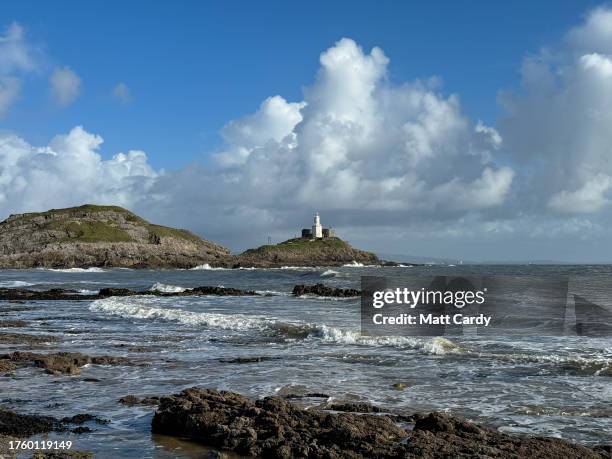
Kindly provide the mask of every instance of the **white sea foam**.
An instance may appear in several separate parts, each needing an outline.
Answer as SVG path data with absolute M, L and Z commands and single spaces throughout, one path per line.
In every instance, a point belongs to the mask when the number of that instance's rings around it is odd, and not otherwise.
M 339 272 L 334 270 L 329 269 L 320 274 L 321 277 L 335 277 L 340 274 Z
M 269 268 L 272 269 L 291 270 L 312 270 L 317 269 L 316 267 L 308 266 L 283 266 L 279 268 Z
M 210 264 L 206 263 L 204 264 L 195 266 L 195 267 L 189 269 L 192 270 L 226 270 L 229 268 L 216 267 L 212 267 Z
M 315 300 L 326 301 L 349 301 L 354 300 L 359 297 L 358 296 L 338 297 L 326 296 L 322 296 L 311 294 L 305 294 L 298 296 L 298 298 Z
M 347 264 L 344 264 L 343 267 L 364 267 L 366 266 L 362 263 L 357 262 L 353 260 L 353 261 Z
M 76 291 L 80 294 L 85 295 L 94 295 L 99 293 L 99 290 L 80 289 L 79 289 Z
M 128 297 L 113 297 L 96 300 L 90 305 L 90 311 L 106 313 L 125 318 L 161 320 L 176 322 L 188 325 L 200 325 L 212 328 L 237 331 L 254 330 L 264 332 L 272 332 L 286 338 L 297 339 L 319 339 L 325 342 L 343 345 L 374 346 L 386 346 L 412 349 L 423 353 L 439 355 L 463 352 L 463 348 L 449 340 L 441 337 L 436 337 L 432 339 L 396 336 L 364 336 L 357 330 L 349 330 L 321 324 L 315 324 L 297 321 L 291 322 L 260 316 L 241 314 L 225 314 L 188 311 L 151 305 L 151 299 L 143 296 Z
M 97 312 L 103 312 L 126 318 L 147 319 L 156 319 L 177 322 L 189 325 L 201 325 L 216 328 L 238 331 L 252 329 L 264 329 L 273 325 L 274 321 L 260 316 L 195 312 L 154 306 L 149 306 L 148 298 L 140 296 L 127 298 L 113 297 L 97 300 L 91 304 L 89 310 Z
M 15 281 L 0 281 L 0 287 L 5 288 L 10 288 L 23 287 L 35 285 L 35 284 L 29 282 L 21 281 L 17 281 L 19 280 Z
M 258 290 L 254 291 L 259 295 L 268 296 L 290 296 L 293 295 L 289 292 L 284 292 L 273 290 Z
M 178 293 L 183 292 L 188 289 L 184 287 L 166 284 L 161 283 L 157 281 L 154 285 L 149 288 L 149 291 L 154 291 L 168 293 Z
M 55 269 L 51 268 L 47 269 L 47 270 L 55 272 L 72 273 L 101 273 L 105 272 L 102 268 L 96 267 L 92 267 L 88 268 L 77 268 Z
M 612 376 L 612 359 L 605 356 L 585 356 L 573 354 L 568 355 L 548 354 L 537 354 L 513 353 L 509 354 L 495 353 L 486 353 L 475 353 L 474 355 L 481 358 L 488 358 L 513 363 L 531 363 L 560 365 L 564 367 L 567 371 L 596 376 Z

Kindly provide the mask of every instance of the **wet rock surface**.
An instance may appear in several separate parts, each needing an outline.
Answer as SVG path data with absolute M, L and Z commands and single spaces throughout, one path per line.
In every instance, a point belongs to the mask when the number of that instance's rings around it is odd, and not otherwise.
M 279 397 L 268 397 L 255 401 L 236 393 L 211 389 L 191 388 L 169 397 L 163 397 L 152 421 L 152 432 L 189 438 L 212 447 L 233 451 L 242 455 L 281 458 L 305 457 L 312 458 L 355 458 L 368 457 L 391 458 L 560 458 L 599 458 L 610 457 L 604 446 L 592 449 L 554 438 L 526 437 L 507 435 L 460 418 L 438 413 L 414 416 L 414 429 L 410 431 L 399 426 L 391 416 L 373 414 L 333 413 L 315 409 L 302 409 Z
M 28 322 L 21 320 L 0 320 L 0 328 L 15 328 L 26 327 L 28 324 Z
M 279 360 L 281 357 L 267 356 L 255 356 L 253 357 L 248 357 L 226 358 L 221 358 L 218 360 L 220 363 L 239 364 L 257 363 L 266 361 L 275 360 Z
M 16 366 L 11 360 L 7 359 L 0 359 L 0 374 L 4 374 L 13 372 L 16 368 Z
M 109 421 L 90 414 L 80 414 L 70 417 L 66 417 L 60 420 L 50 416 L 34 414 L 21 414 L 5 408 L 0 408 L 0 442 L 18 438 L 26 438 L 34 435 L 52 432 L 64 432 L 68 431 L 79 434 L 79 433 L 92 432 L 91 428 L 81 425 L 88 422 L 98 424 L 107 424 Z M 79 427 L 70 429 L 70 425 L 78 425 Z
M 39 291 L 17 288 L 0 288 L 0 300 L 43 300 L 47 301 L 52 300 L 93 300 L 105 298 L 113 296 L 124 296 L 147 295 L 166 297 L 210 295 L 225 296 L 239 296 L 256 295 L 256 292 L 252 291 L 230 288 L 214 286 L 200 286 L 180 292 L 164 292 L 152 290 L 138 291 L 125 288 L 103 288 L 96 294 L 81 294 L 74 290 L 64 289 L 52 289 L 43 291 Z
M 16 301 L 27 300 L 42 300 L 46 301 L 53 300 L 62 301 L 66 300 L 87 301 L 112 297 L 123 297 L 141 295 L 168 297 L 197 296 L 213 295 L 220 296 L 251 296 L 258 295 L 256 291 L 238 289 L 229 287 L 209 286 L 200 286 L 177 292 L 165 292 L 154 290 L 133 290 L 125 288 L 114 288 L 110 287 L 100 289 L 98 293 L 92 294 L 82 294 L 74 290 L 66 289 L 53 289 L 40 291 L 17 288 L 0 288 L 0 300 Z M 361 293 L 358 289 L 330 287 L 320 283 L 311 285 L 299 284 L 294 286 L 292 293 L 296 296 L 307 295 L 334 297 L 358 297 Z M 18 327 L 28 325 L 22 321 L 7 321 L 5 327 Z M 2 327 L 2 321 L 0 321 L 0 327 Z
M 107 424 L 111 421 L 101 418 L 97 416 L 86 413 L 82 413 L 70 417 L 66 417 L 62 418 L 61 422 L 63 423 L 80 425 L 89 422 L 94 422 L 97 424 Z
M 140 398 L 133 395 L 128 395 L 119 399 L 119 403 L 129 406 L 154 406 L 158 405 L 160 401 L 160 397 L 156 396 L 151 396 Z
M 108 356 L 90 356 L 76 352 L 63 352 L 44 354 L 17 351 L 9 354 L 0 355 L 0 359 L 9 361 L 17 365 L 33 364 L 37 367 L 45 369 L 47 373 L 60 375 L 63 374 L 75 375 L 80 373 L 80 368 L 86 364 L 107 365 L 126 365 L 131 363 L 130 360 L 124 357 Z
M 252 291 L 244 290 L 233 288 L 214 286 L 199 286 L 179 292 L 163 292 L 154 290 L 140 291 L 135 291 L 123 288 L 104 288 L 100 290 L 98 295 L 99 297 L 118 296 L 149 295 L 168 297 L 177 296 L 211 295 L 224 296 L 245 296 L 256 295 L 256 292 Z
M 441 413 L 431 413 L 418 418 L 406 445 L 408 457 L 485 457 L 508 458 L 594 458 L 610 457 L 600 454 L 597 450 L 584 447 L 557 438 L 541 437 L 527 437 L 504 434 L 492 429 L 480 426 L 458 417 L 454 417 Z
M 348 288 L 339 288 L 326 286 L 320 282 L 316 284 L 312 285 L 299 284 L 294 286 L 292 293 L 296 296 L 307 295 L 311 295 L 333 297 L 356 297 L 362 295 L 359 290 Z
M 0 333 L 0 343 L 13 344 L 23 344 L 27 345 L 32 346 L 38 345 L 46 343 L 51 343 L 60 341 L 59 337 L 53 335 L 37 334 L 15 333 Z
M 50 432 L 56 430 L 64 430 L 62 424 L 56 419 L 49 416 L 31 415 L 19 414 L 7 409 L 0 408 L 0 434 L 18 437 L 26 437 L 37 434 Z

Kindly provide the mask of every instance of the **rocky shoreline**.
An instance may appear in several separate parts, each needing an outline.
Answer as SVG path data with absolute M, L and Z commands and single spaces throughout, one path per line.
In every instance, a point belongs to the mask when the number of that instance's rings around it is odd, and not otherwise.
M 11 301 L 65 301 L 94 300 L 112 297 L 124 297 L 142 295 L 166 297 L 201 296 L 209 295 L 220 296 L 246 296 L 265 295 L 265 293 L 257 293 L 256 291 L 217 286 L 200 286 L 179 291 L 168 292 L 157 290 L 134 290 L 123 288 L 103 287 L 97 293 L 89 294 L 82 294 L 75 290 L 65 289 L 34 290 L 19 288 L 0 288 L 0 300 Z M 328 287 L 321 283 L 311 285 L 299 284 L 294 286 L 292 294 L 296 296 L 309 295 L 328 297 L 357 297 L 362 293 L 358 290 L 354 289 Z M 0 327 L 18 327 L 19 323 L 10 323 L 4 324 L 0 323 Z
M 394 412 L 365 402 L 337 401 L 328 392 L 283 392 L 276 396 L 255 400 L 235 392 L 193 387 L 171 395 L 145 394 L 127 395 L 115 401 L 129 412 L 139 410 L 152 413 L 151 432 L 188 440 L 213 449 L 213 457 L 223 457 L 224 451 L 250 457 L 351 459 L 362 458 L 559 458 L 611 459 L 611 445 L 588 447 L 555 438 L 509 435 L 456 416 L 440 413 L 414 413 Z M 79 377 L 83 367 L 109 366 L 128 369 L 151 364 L 150 356 L 134 356 L 129 348 L 121 348 L 130 353 L 118 355 L 97 355 L 62 351 L 62 340 L 55 335 L 15 333 L 40 319 L 14 320 L 1 320 L 0 342 L 19 345 L 0 355 L 0 378 L 31 371 L 31 378 L 47 378 L 54 382 L 66 377 L 76 382 L 89 381 L 94 389 L 102 379 Z M 9 440 L 24 439 L 52 432 L 80 435 L 107 428 L 112 407 L 99 413 L 67 412 L 68 416 L 54 416 L 53 412 L 21 413 L 18 405 L 4 399 L 0 408 L 0 456 L 14 457 L 6 449 Z M 15 301 L 0 312 L 37 306 L 26 302 L 32 300 L 98 299 L 113 296 L 151 295 L 169 296 L 206 295 L 258 295 L 255 291 L 209 287 L 197 287 L 180 292 L 137 291 L 128 289 L 102 288 L 98 294 L 89 297 L 70 290 L 55 289 L 40 291 L 15 288 L 0 290 L 0 300 Z M 320 284 L 296 284 L 291 293 L 298 297 L 304 295 L 333 296 L 349 298 L 359 294 L 359 290 L 333 287 Z M 220 365 L 264 364 L 275 356 L 218 358 Z M 32 458 L 93 458 L 92 452 L 72 451 L 47 453 L 37 452 Z
M 387 412 L 381 408 L 365 403 L 335 404 L 328 402 L 306 409 L 291 401 L 292 397 L 275 396 L 254 400 L 234 392 L 193 387 L 172 395 L 139 398 L 131 395 L 122 398 L 117 402 L 132 407 L 148 407 L 155 410 L 151 424 L 151 432 L 180 438 L 199 443 L 217 452 L 213 457 L 222 457 L 224 450 L 246 457 L 341 459 L 374 458 L 491 458 L 512 459 L 527 458 L 556 459 L 562 457 L 572 459 L 610 459 L 612 450 L 610 444 L 587 447 L 556 438 L 510 435 L 472 422 L 462 417 L 436 412 L 405 415 Z M 49 415 L 21 414 L 7 408 L 0 408 L 0 448 L 10 439 L 22 439 L 43 433 L 54 432 L 89 433 L 97 425 L 104 425 L 112 421 L 87 413 L 83 413 L 59 419 Z M 324 399 L 326 394 L 313 394 Z
M 347 412 L 340 412 L 343 406 L 335 405 L 332 412 L 324 408 L 304 409 L 281 397 L 267 397 L 260 400 L 252 400 L 237 393 L 212 389 L 191 388 L 157 400 L 159 404 L 152 421 L 152 432 L 183 437 L 213 447 L 251 457 L 302 458 L 465 458 L 484 457 L 507 458 L 587 458 L 598 459 L 610 457 L 610 446 L 584 447 L 556 438 L 512 436 L 471 422 L 463 418 L 436 412 L 409 416 L 385 414 L 382 409 L 365 404 L 361 407 L 349 406 Z

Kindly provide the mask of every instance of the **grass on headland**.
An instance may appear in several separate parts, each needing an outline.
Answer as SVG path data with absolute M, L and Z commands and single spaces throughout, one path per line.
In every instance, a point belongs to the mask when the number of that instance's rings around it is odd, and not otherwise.
M 303 252 L 330 249 L 346 249 L 349 245 L 339 238 L 335 237 L 321 239 L 299 238 L 290 239 L 281 243 L 272 245 L 264 245 L 254 249 L 250 249 L 244 252 L 245 255 L 252 254 L 259 254 L 285 252 Z

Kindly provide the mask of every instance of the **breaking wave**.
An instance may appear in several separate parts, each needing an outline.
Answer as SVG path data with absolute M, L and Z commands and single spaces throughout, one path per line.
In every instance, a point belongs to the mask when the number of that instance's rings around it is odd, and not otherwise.
M 362 263 L 356 262 L 357 261 L 353 261 L 347 264 L 344 264 L 343 267 L 364 267 L 366 266 Z
M 335 277 L 339 275 L 340 274 L 339 272 L 334 270 L 329 269 L 320 274 L 320 277 Z
M 35 284 L 29 282 L 21 281 L 17 281 L 1 281 L 0 283 L 0 287 L 3 288 L 8 288 L 25 287 L 35 285 Z
M 45 268 L 43 269 L 55 272 L 72 273 L 100 273 L 105 272 L 102 268 L 96 267 L 91 267 L 87 268 L 67 268 L 63 269 Z
M 90 307 L 90 311 L 105 313 L 125 318 L 160 320 L 176 322 L 188 325 L 198 325 L 226 330 L 241 331 L 256 331 L 269 335 L 274 335 L 286 339 L 319 339 L 324 342 L 332 344 L 369 346 L 385 346 L 412 349 L 428 354 L 440 355 L 461 352 L 462 347 L 445 338 L 439 337 L 429 339 L 395 336 L 363 336 L 358 330 L 348 330 L 326 325 L 298 322 L 289 322 L 263 316 L 198 312 L 187 311 L 150 305 L 150 299 L 145 297 L 133 297 L 127 298 L 111 297 L 93 301 Z
M 161 283 L 157 281 L 154 285 L 149 288 L 149 291 L 154 291 L 168 293 L 178 293 L 183 292 L 188 289 L 184 287 L 166 284 Z
M 129 299 L 114 297 L 94 301 L 89 309 L 96 312 L 103 312 L 126 318 L 145 319 L 157 319 L 182 323 L 189 325 L 201 325 L 216 328 L 239 331 L 253 329 L 264 329 L 273 325 L 275 321 L 259 316 L 195 312 L 154 306 L 149 306 L 147 297 L 133 297 Z
M 207 263 L 204 264 L 195 266 L 195 267 L 189 269 L 192 270 L 226 270 L 229 268 L 215 267 L 211 267 L 211 265 Z

